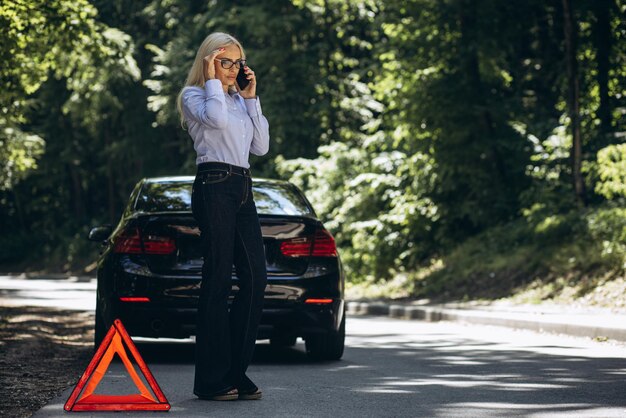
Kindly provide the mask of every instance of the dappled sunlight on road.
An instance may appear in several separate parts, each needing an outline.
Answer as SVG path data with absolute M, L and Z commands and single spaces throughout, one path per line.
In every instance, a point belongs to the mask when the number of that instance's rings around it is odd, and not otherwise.
M 91 346 L 92 337 L 86 340 L 85 336 L 92 333 L 93 323 L 93 317 L 92 313 L 69 310 L 59 311 L 41 307 L 30 308 L 30 312 L 26 314 L 15 313 L 7 324 L 3 324 L 1 346 L 10 340 L 16 341 L 36 339 L 49 344 L 62 344 L 66 346 Z M 9 307 L 8 309 L 19 309 Z
M 0 305 L 5 306 L 32 306 L 87 311 L 95 310 L 96 277 L 88 277 L 57 275 L 30 277 L 22 275 L 0 275 Z
M 416 396 L 422 410 L 427 408 L 429 416 L 496 416 L 514 411 L 532 416 L 547 416 L 573 413 L 586 416 L 617 416 L 626 412 L 623 379 L 626 349 L 624 344 L 608 344 L 586 339 L 552 335 L 544 335 L 528 331 L 516 331 L 498 327 L 470 326 L 448 323 L 426 323 L 415 321 L 401 321 L 372 317 L 349 318 L 347 325 L 347 350 L 344 359 L 352 363 L 362 361 L 371 366 L 365 370 L 343 368 L 350 380 L 360 381 L 350 391 L 365 394 L 392 394 Z M 621 407 L 621 412 L 606 407 L 610 405 Z M 388 361 L 393 357 L 400 361 Z
M 205 416 L 208 410 L 213 416 L 300 417 L 335 416 L 358 417 L 400 416 L 405 417 L 496 417 L 509 416 L 552 417 L 556 416 L 615 417 L 626 416 L 626 406 L 624 376 L 626 372 L 626 346 L 576 338 L 537 334 L 529 331 L 516 331 L 495 327 L 467 326 L 449 323 L 430 323 L 382 318 L 349 316 L 347 323 L 347 347 L 342 361 L 314 362 L 307 357 L 302 339 L 293 347 L 273 347 L 266 341 L 258 341 L 248 374 L 264 390 L 262 402 L 204 403 L 193 397 L 194 341 L 160 344 L 153 341 L 138 342 L 137 346 L 172 405 L 171 413 L 192 417 Z M 56 412 L 62 413 L 62 398 L 53 402 L 36 416 L 56 416 Z M 115 382 L 123 377 L 122 364 L 114 363 L 111 370 Z
M 304 343 L 300 338 L 294 347 L 273 347 L 266 340 L 257 343 L 249 373 L 264 391 L 264 402 L 209 405 L 214 415 L 287 416 L 464 416 L 499 417 L 504 415 L 541 417 L 570 415 L 608 417 L 626 416 L 626 383 L 626 344 L 516 330 L 497 327 L 400 320 L 381 317 L 349 316 L 347 320 L 346 350 L 341 361 L 315 362 L 306 355 Z M 93 304 L 96 282 L 89 278 L 59 279 L 54 277 L 29 279 L 12 276 L 0 276 L 0 301 L 4 304 L 44 304 L 32 311 L 16 313 L 12 324 L 28 331 L 11 336 L 24 341 L 40 341 L 66 347 L 84 354 L 92 336 L 93 306 L 81 312 L 77 307 Z M 194 339 L 182 340 L 136 338 L 137 347 L 172 404 L 172 412 L 192 417 L 205 415 L 207 404 L 197 401 L 192 393 L 195 352 Z M 126 379 L 121 365 L 114 361 L 111 371 L 112 389 L 119 390 L 118 386 Z M 63 398 L 53 401 L 36 416 L 56 416 L 62 414 Z M 55 315 L 47 315 L 48 305 L 64 308 Z M 62 320 L 68 332 L 58 332 Z M 83 358 L 81 370 L 88 363 Z

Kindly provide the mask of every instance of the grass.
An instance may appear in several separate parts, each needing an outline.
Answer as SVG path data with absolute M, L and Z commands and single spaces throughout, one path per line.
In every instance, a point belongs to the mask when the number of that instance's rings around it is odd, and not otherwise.
M 609 307 L 624 307 L 626 303 L 626 210 L 616 205 L 607 205 L 555 215 L 542 213 L 538 210 L 508 224 L 496 226 L 467 240 L 442 257 L 384 283 L 367 282 L 347 287 L 349 298 L 402 298 L 425 299 L 443 302 L 454 301 L 507 299 L 516 303 L 570 303 Z

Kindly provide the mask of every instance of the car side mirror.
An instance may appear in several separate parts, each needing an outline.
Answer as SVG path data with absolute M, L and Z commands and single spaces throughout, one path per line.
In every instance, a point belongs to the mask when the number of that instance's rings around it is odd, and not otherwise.
M 88 236 L 88 240 L 101 242 L 107 239 L 111 234 L 113 229 L 111 225 L 106 225 L 102 226 L 95 227 L 91 229 Z

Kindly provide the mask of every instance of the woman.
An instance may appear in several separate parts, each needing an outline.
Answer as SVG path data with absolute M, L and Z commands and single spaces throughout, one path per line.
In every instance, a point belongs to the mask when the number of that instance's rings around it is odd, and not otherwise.
M 244 49 L 235 38 L 225 33 L 213 33 L 206 38 L 200 46 L 184 87 L 178 97 L 178 107 L 183 125 L 187 125 L 197 153 L 197 172 L 192 191 L 192 212 L 200 227 L 202 248 L 204 260 L 198 308 L 196 340 L 196 359 L 194 394 L 204 400 L 261 399 L 261 391 L 245 374 L 253 354 L 267 278 L 264 249 L 259 221 L 252 193 L 249 154 L 265 155 L 269 147 L 269 125 L 261 110 L 260 100 L 256 95 L 257 80 L 254 71 L 246 66 Z M 233 263 L 235 265 L 239 289 L 232 303 L 229 315 L 228 304 Z M 237 73 L 243 65 L 249 84 L 242 91 L 236 82 Z

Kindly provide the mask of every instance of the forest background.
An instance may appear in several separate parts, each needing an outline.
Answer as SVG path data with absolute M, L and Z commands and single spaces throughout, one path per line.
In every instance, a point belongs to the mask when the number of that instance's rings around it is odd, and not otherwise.
M 302 188 L 335 237 L 345 265 L 353 297 L 403 297 L 454 300 L 512 297 L 524 302 L 559 301 L 622 305 L 626 288 L 626 128 L 624 123 L 626 84 L 626 7 L 621 0 L 264 0 L 212 1 L 158 0 L 4 0 L 0 6 L 0 162 L 0 265 L 3 271 L 53 270 L 92 273 L 99 246 L 85 239 L 91 226 L 117 222 L 132 187 L 143 177 L 193 174 L 195 154 L 188 133 L 181 128 L 174 104 L 201 41 L 212 31 L 230 32 L 240 39 L 259 81 L 258 91 L 272 133 L 270 153 L 250 159 L 255 176 L 289 179 Z

